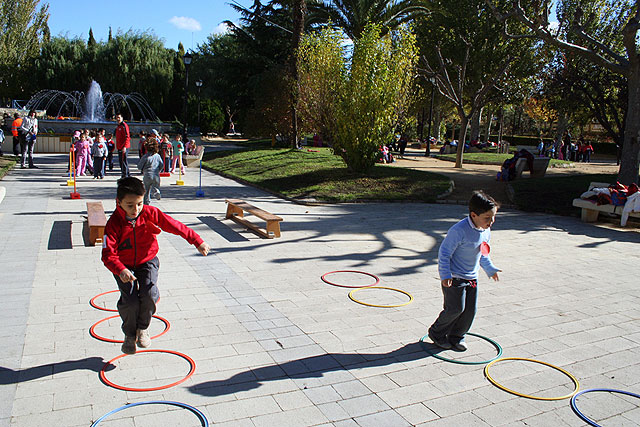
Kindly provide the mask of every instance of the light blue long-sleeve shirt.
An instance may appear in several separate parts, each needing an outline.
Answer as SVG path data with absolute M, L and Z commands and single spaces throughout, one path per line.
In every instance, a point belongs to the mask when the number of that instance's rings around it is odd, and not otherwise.
M 163 160 L 159 154 L 146 153 L 138 162 L 138 169 L 140 169 L 145 177 L 153 179 L 154 178 L 160 179 L 160 173 L 163 167 Z
M 492 262 L 489 255 L 485 256 L 481 254 L 481 245 L 484 241 L 489 245 L 490 237 L 490 228 L 483 230 L 475 227 L 470 217 L 467 217 L 450 228 L 439 249 L 438 262 L 439 275 L 441 280 L 449 279 L 454 277 L 463 279 L 472 280 L 477 279 L 479 268 L 481 266 L 489 277 L 500 271 Z

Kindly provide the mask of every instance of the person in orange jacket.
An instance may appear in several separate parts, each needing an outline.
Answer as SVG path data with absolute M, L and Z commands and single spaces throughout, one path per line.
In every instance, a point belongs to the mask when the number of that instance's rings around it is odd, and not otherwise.
M 19 156 L 21 153 L 20 146 L 20 142 L 18 130 L 21 127 L 23 119 L 20 117 L 19 113 L 15 112 L 14 115 L 14 119 L 11 126 L 11 130 L 13 137 L 13 152 L 15 156 Z

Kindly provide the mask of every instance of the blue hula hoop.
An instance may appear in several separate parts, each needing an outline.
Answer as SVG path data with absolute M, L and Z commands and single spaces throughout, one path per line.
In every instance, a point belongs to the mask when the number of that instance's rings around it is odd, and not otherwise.
M 137 406 L 149 404 L 163 404 L 177 406 L 188 410 L 195 414 L 199 419 L 203 427 L 209 427 L 208 421 L 205 415 L 201 411 L 194 407 L 187 404 L 182 403 L 173 401 L 150 401 L 130 403 L 115 409 L 102 416 L 93 423 L 90 427 L 95 427 L 102 421 L 109 416 L 126 409 Z
M 473 333 L 467 332 L 466 336 L 467 335 L 474 336 L 482 339 L 490 343 L 497 351 L 497 355 L 493 358 L 483 361 L 469 361 L 457 360 L 441 356 L 437 353 L 431 352 L 427 346 L 426 348 L 427 343 L 424 341 L 428 336 L 428 334 L 422 337 L 419 341 L 422 348 L 432 356 L 436 358 L 447 362 L 466 365 L 480 365 L 487 364 L 501 357 L 503 350 L 501 346 L 495 341 L 485 336 Z
M 592 420 L 586 416 L 577 408 L 576 403 L 576 398 L 581 395 L 585 393 L 592 392 L 603 392 L 618 393 L 623 394 L 637 398 L 640 398 L 639 394 L 621 390 L 604 388 L 594 388 L 580 391 L 571 398 L 570 402 L 572 409 L 577 416 L 590 425 L 596 427 L 602 427 L 601 425 Z

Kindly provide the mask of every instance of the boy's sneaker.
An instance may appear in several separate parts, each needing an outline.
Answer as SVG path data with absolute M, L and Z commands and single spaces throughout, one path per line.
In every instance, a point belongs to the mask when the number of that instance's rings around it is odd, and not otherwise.
M 142 348 L 146 348 L 150 346 L 151 344 L 151 340 L 147 329 L 138 329 L 137 332 L 137 345 Z
M 461 341 L 452 345 L 454 350 L 461 352 L 463 352 L 467 350 L 468 348 L 464 340 L 461 340 Z
M 135 354 L 136 352 L 136 337 L 125 336 L 124 341 L 121 348 L 121 351 L 126 354 Z
M 428 336 L 435 345 L 443 349 L 447 350 L 452 348 L 452 345 L 445 339 L 437 339 L 433 336 L 431 331 L 428 331 Z

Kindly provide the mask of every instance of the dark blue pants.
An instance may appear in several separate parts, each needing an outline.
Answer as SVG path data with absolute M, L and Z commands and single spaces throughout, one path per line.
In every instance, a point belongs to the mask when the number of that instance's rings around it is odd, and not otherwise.
M 104 162 L 105 158 L 103 157 L 94 156 L 94 177 L 99 178 L 104 177 Z
M 159 264 L 159 259 L 156 257 L 151 260 L 134 268 L 129 268 L 137 279 L 134 283 L 123 283 L 118 276 L 114 274 L 120 291 L 120 298 L 117 304 L 118 311 L 122 320 L 122 330 L 126 336 L 136 337 L 137 329 L 147 329 L 156 310 L 156 303 L 159 298 L 159 292 L 157 287 Z
M 130 172 L 129 169 L 127 156 L 128 152 L 127 148 L 122 149 L 124 150 L 119 150 L 118 152 L 118 156 L 119 164 L 121 171 L 121 178 L 124 178 L 130 176 Z
M 429 329 L 432 336 L 439 340 L 447 339 L 453 344 L 459 343 L 470 329 L 474 319 L 476 311 L 477 295 L 477 287 L 471 285 L 466 281 L 459 279 L 453 279 L 453 285 L 449 288 L 442 286 L 444 298 L 444 308 L 437 319 Z
M 107 157 L 107 161 L 109 168 L 110 171 L 113 170 L 113 151 L 109 152 Z

